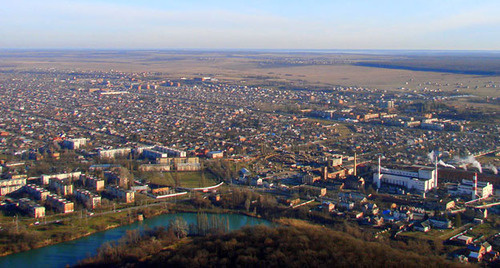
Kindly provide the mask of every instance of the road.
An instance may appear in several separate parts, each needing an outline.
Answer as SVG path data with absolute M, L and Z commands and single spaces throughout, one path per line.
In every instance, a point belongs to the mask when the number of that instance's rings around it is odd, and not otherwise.
M 175 203 L 181 201 L 186 201 L 190 199 L 191 198 L 181 198 L 183 199 L 167 200 L 163 200 L 159 202 L 145 203 L 147 204 L 118 209 L 114 209 L 107 211 L 96 213 L 95 213 L 90 217 L 96 217 L 106 215 L 113 213 L 117 213 L 122 212 L 135 210 L 149 207 L 165 205 L 163 204 L 168 203 Z M 59 223 L 64 221 L 68 221 L 76 219 L 80 219 L 85 216 L 87 218 L 88 214 L 83 212 L 83 210 L 79 211 L 75 211 L 71 217 L 66 217 L 63 219 L 55 219 L 53 220 L 40 222 L 39 225 L 51 224 L 55 223 Z M 55 215 L 51 217 L 56 217 L 59 215 Z M 32 220 L 31 218 L 30 221 Z

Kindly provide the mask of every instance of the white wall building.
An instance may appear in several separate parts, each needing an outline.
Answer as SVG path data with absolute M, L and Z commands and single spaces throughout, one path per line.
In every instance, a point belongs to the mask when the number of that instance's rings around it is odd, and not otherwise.
M 467 180 L 463 179 L 461 183 L 452 185 L 448 188 L 448 192 L 452 195 L 464 196 L 471 197 L 471 199 L 481 198 L 485 198 L 490 196 L 494 194 L 494 190 L 492 184 L 488 182 L 476 181 L 476 187 L 474 184 L 476 180 Z
M 60 180 L 72 178 L 70 179 L 77 179 L 80 177 L 81 173 L 82 172 L 73 172 L 69 173 L 54 174 L 48 175 L 41 175 L 41 183 L 45 185 L 50 183 L 50 178 L 55 178 Z
M 125 156 L 129 154 L 131 152 L 131 148 L 116 148 L 118 149 L 99 150 L 98 153 L 99 158 L 108 158 L 110 159 L 121 156 Z
M 183 158 L 187 156 L 186 152 L 178 149 L 162 146 L 150 146 L 146 147 L 141 147 L 137 149 L 137 152 L 147 158 L 154 159 L 161 158 L 174 157 L 178 157 Z
M 378 172 L 373 174 L 373 181 L 379 189 L 383 183 L 399 186 L 407 189 L 408 190 L 414 190 L 425 193 L 432 189 L 437 187 L 438 177 L 437 168 L 432 169 L 428 167 L 409 167 L 405 170 L 382 168 L 379 163 Z
M 64 140 L 63 145 L 69 149 L 76 150 L 82 147 L 83 146 L 85 146 L 88 140 L 87 138 L 76 138 L 72 139 Z

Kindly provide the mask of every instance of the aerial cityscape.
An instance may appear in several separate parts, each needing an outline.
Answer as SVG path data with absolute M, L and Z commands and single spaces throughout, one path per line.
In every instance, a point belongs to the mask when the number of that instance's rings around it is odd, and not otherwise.
M 381 6 L 323 2 L 322 7 L 359 12 L 351 26 L 339 26 L 345 15 L 329 19 L 327 12 L 295 3 L 262 3 L 248 4 L 217 1 L 213 4 L 157 2 L 139 4 L 128 1 L 54 1 L 42 5 L 33 1 L 6 4 L 6 28 L 0 30 L 0 78 L 0 267 L 85 267 L 94 266 L 119 267 L 169 266 L 182 267 L 335 267 L 445 267 L 468 266 L 498 267 L 500 263 L 500 39 L 485 32 L 498 32 L 500 6 L 491 0 L 476 5 L 424 2 L 419 6 L 388 1 Z M 373 23 L 361 17 L 371 9 L 380 11 Z M 402 17 L 429 19 L 417 26 Z M 402 19 L 401 24 L 388 29 L 395 17 Z M 22 18 L 11 15 L 27 6 Z M 406 29 L 415 31 L 410 39 Z M 478 42 L 488 35 L 489 42 Z

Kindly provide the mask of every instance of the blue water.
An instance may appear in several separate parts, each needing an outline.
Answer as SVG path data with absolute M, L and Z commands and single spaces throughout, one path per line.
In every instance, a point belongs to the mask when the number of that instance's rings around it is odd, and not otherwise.
M 27 251 L 10 255 L 4 257 L 0 257 L 0 267 L 64 267 L 67 265 L 74 265 L 80 260 L 95 254 L 100 246 L 106 242 L 120 239 L 125 234 L 127 230 L 143 229 L 146 225 L 151 228 L 159 226 L 168 226 L 170 220 L 172 220 L 176 217 L 182 217 L 189 224 L 196 224 L 196 213 L 179 213 L 175 214 L 167 214 L 158 216 L 144 221 L 122 226 L 75 240 L 41 248 Z M 229 226 L 230 230 L 235 230 L 247 225 L 270 224 L 268 221 L 237 214 L 209 214 L 209 217 L 215 215 L 229 219 Z

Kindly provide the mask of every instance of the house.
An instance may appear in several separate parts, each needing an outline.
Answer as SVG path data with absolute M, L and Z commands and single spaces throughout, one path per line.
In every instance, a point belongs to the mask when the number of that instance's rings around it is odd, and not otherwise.
M 384 218 L 382 217 L 374 216 L 376 217 L 372 217 L 371 220 L 372 224 L 375 226 L 381 226 L 384 222 Z
M 429 218 L 430 224 L 431 224 L 433 228 L 444 229 L 448 229 L 452 227 L 452 224 L 450 220 L 446 219 L 435 218 L 431 218 L 430 220 Z
M 473 240 L 473 238 L 468 236 L 462 235 L 459 236 L 454 239 L 459 243 L 462 244 L 467 245 L 471 244 Z
M 491 244 L 487 243 L 489 242 L 485 242 L 481 245 L 483 246 L 486 253 L 490 252 L 492 251 L 492 247 Z
M 430 231 L 431 227 L 429 220 L 425 220 L 425 221 L 417 223 L 413 226 L 414 230 L 422 232 L 426 232 Z
M 353 203 L 355 202 L 349 201 L 340 201 L 338 204 L 338 206 L 341 208 L 345 208 L 343 209 L 349 210 L 353 209 L 355 204 Z
M 378 206 L 374 203 L 368 203 L 363 206 L 363 212 L 368 213 L 366 214 L 377 215 L 379 211 L 379 210 Z
M 482 258 L 482 254 L 481 254 L 477 252 L 471 251 L 469 255 L 468 256 L 469 261 L 477 262 L 481 262 Z
M 332 212 L 335 208 L 335 204 L 334 204 L 330 202 L 323 202 L 322 206 L 322 210 L 325 212 Z
M 485 253 L 485 249 L 483 245 L 481 244 L 469 244 L 467 247 L 468 250 L 479 253 L 481 255 L 483 255 Z

